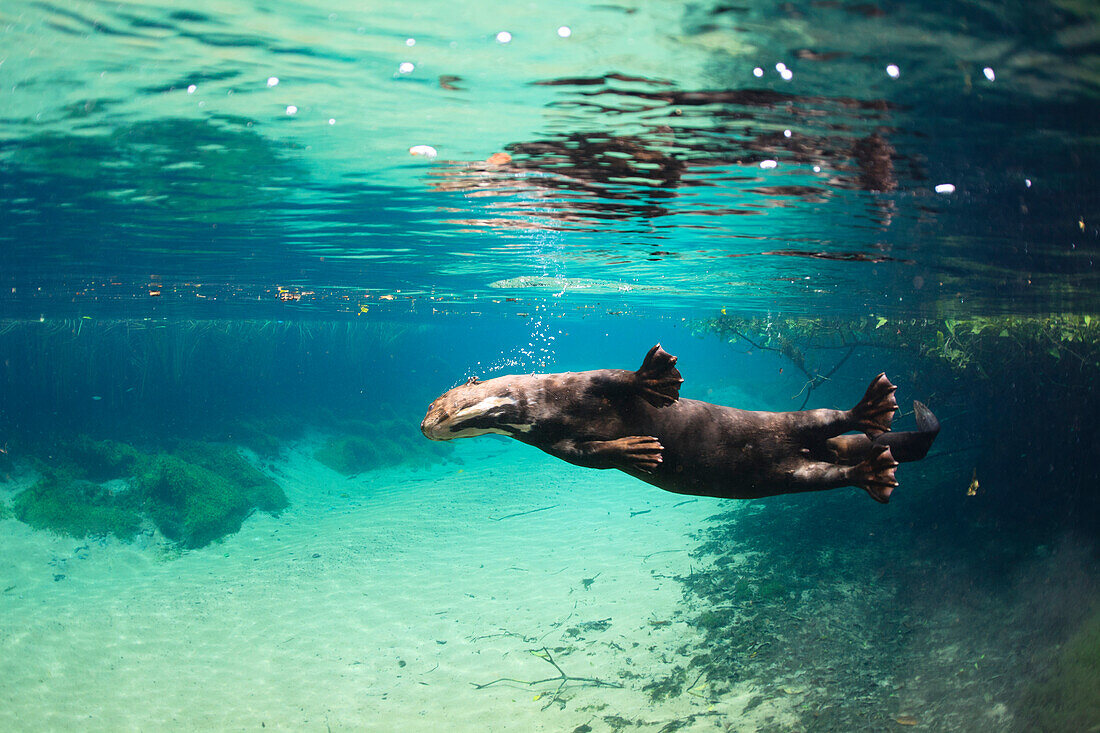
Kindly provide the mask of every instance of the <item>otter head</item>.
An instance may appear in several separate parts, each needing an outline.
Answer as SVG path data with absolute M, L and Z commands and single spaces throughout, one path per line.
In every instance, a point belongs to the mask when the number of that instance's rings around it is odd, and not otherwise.
M 512 436 L 530 430 L 531 426 L 523 413 L 523 403 L 517 391 L 510 388 L 511 377 L 503 377 L 482 381 L 473 376 L 468 382 L 444 393 L 431 404 L 421 426 L 424 435 L 433 440 L 448 440 L 494 433 Z

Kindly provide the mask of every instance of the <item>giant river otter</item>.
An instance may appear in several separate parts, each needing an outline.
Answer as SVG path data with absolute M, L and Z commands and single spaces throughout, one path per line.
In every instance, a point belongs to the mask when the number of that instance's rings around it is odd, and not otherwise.
M 874 378 L 861 401 L 850 410 L 818 409 L 793 412 L 748 411 L 678 397 L 682 379 L 674 357 L 657 345 L 649 351 L 638 371 L 608 369 L 556 374 L 509 375 L 484 381 L 474 378 L 435 399 L 421 424 L 422 433 L 433 441 L 495 433 L 507 435 L 576 465 L 593 468 L 614 468 L 668 491 L 684 494 L 744 499 L 849 486 L 863 487 L 875 501 L 886 503 L 897 484 L 895 473 L 898 462 L 923 459 L 940 429 L 934 414 L 920 402 L 914 402 L 918 431 L 890 433 L 891 418 L 897 407 L 893 386 L 883 373 Z

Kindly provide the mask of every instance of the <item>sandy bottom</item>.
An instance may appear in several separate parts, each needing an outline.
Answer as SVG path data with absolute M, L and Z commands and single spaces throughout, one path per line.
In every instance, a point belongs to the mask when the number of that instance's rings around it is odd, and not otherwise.
M 693 693 L 654 703 L 642 686 L 673 671 L 678 649 L 699 638 L 687 621 L 694 613 L 673 576 L 691 572 L 691 535 L 707 517 L 736 504 L 667 494 L 613 472 L 585 471 L 554 460 L 524 446 L 484 438 L 458 447 L 463 462 L 377 471 L 345 479 L 312 461 L 303 447 L 273 466 L 292 504 L 279 518 L 254 514 L 238 534 L 201 550 L 172 555 L 156 537 L 131 543 L 67 538 L 32 530 L 16 520 L 0 520 L 0 730 L 282 730 L 521 731 L 614 730 L 630 721 L 630 729 L 753 730 L 765 720 L 781 723 L 790 715 L 789 702 L 778 698 L 743 710 L 755 691 L 747 684 L 713 703 Z M 582 679 L 561 682 L 559 671 L 541 656 L 544 647 L 566 675 Z

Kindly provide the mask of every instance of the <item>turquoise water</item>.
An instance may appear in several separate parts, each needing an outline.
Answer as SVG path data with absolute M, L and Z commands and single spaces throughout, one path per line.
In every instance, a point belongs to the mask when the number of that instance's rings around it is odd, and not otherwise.
M 1088 730 L 1100 723 L 1097 699 L 1097 408 L 1092 386 L 1100 375 L 1100 285 L 1097 281 L 1098 15 L 1091 3 L 501 3 L 484 0 L 420 4 L 251 2 L 111 3 L 7 1 L 0 10 L 0 552 L 0 718 L 5 729 L 430 729 L 442 719 L 458 730 L 880 730 L 913 724 L 931 730 Z M 636 367 L 655 342 L 680 358 L 684 396 L 757 410 L 850 406 L 880 370 L 900 386 L 898 429 L 913 429 L 911 399 L 927 402 L 944 424 L 931 456 L 898 469 L 900 486 L 885 508 L 853 489 L 743 502 L 671 495 L 614 472 L 576 468 L 500 437 L 432 444 L 418 430 L 429 402 L 473 375 Z M 344 642 L 359 649 L 354 671 L 332 662 Z M 168 638 L 157 618 L 186 630 Z M 248 634 L 218 635 L 247 620 Z M 440 613 L 463 629 L 444 633 Z

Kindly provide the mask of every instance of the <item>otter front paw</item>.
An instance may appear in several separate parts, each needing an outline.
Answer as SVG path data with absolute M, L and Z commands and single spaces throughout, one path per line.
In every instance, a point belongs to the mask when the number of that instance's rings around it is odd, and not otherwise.
M 662 461 L 663 445 L 653 436 L 629 436 L 623 438 L 602 442 L 600 450 L 611 460 L 625 468 L 630 468 L 651 474 Z

